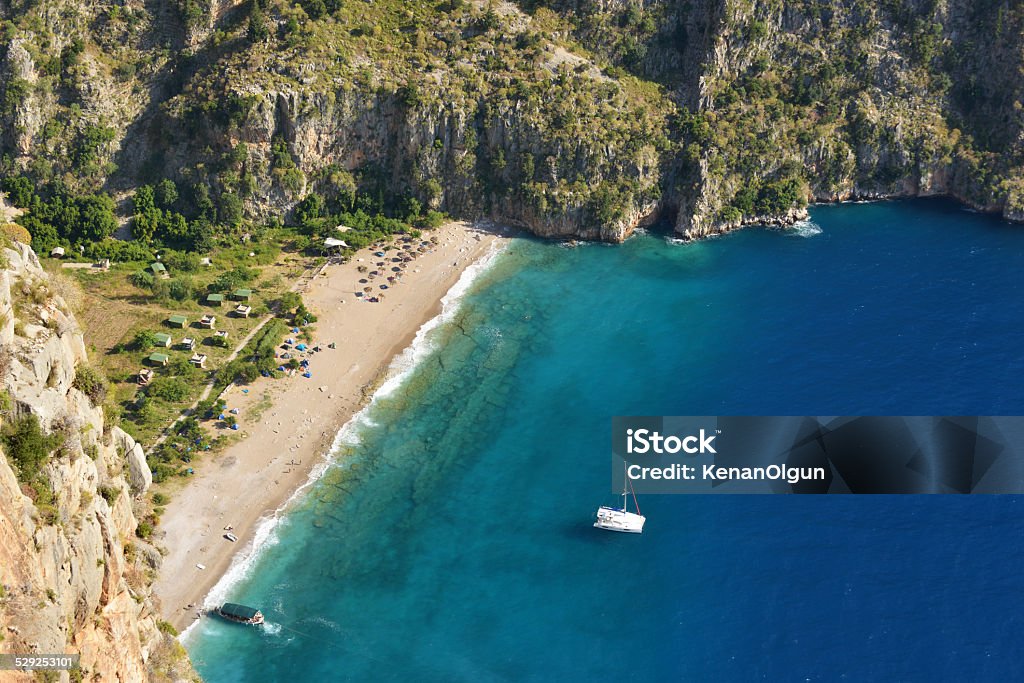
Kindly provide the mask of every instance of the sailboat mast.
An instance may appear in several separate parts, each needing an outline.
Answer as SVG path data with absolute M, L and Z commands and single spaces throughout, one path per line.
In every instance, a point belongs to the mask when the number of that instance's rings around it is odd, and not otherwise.
M 628 468 L 624 459 L 624 468 L 623 497 L 623 511 L 628 512 L 627 500 L 628 486 Z

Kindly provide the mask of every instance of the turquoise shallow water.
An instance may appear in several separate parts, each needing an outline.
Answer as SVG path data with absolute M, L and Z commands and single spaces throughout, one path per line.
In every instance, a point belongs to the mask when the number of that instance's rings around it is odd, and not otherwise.
M 751 230 L 697 244 L 679 245 L 658 234 L 641 235 L 620 246 L 588 245 L 574 250 L 532 240 L 517 240 L 473 287 L 454 319 L 436 332 L 437 347 L 397 392 L 377 402 L 341 458 L 280 523 L 279 542 L 264 549 L 247 577 L 228 590 L 230 599 L 263 607 L 271 624 L 259 631 L 207 619 L 188 637 L 187 648 L 206 681 L 317 680 L 430 681 L 614 680 L 983 680 L 1020 678 L 1024 671 L 1018 650 L 1024 631 L 1022 504 L 1020 497 L 876 497 L 648 496 L 640 501 L 649 523 L 642 537 L 602 533 L 590 527 L 595 506 L 610 501 L 609 417 L 621 414 L 1024 414 L 1024 230 L 937 201 L 821 207 L 812 212 L 820 234 Z

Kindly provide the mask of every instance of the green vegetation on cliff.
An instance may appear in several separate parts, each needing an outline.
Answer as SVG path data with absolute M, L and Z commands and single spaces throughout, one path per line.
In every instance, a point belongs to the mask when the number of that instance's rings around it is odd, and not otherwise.
M 118 7 L 91 24 L 84 8 L 68 7 L 61 22 L 43 22 L 50 0 L 14 4 L 6 29 L 8 40 L 0 71 L 10 74 L 4 91 L 9 132 L 1 142 L 0 174 L 29 176 L 45 199 L 106 191 L 112 194 L 172 180 L 180 195 L 166 207 L 146 192 L 136 199 L 134 234 L 201 250 L 204 233 L 227 231 L 256 216 L 289 211 L 313 191 L 342 207 L 357 189 L 365 214 L 406 219 L 409 204 L 466 216 L 487 215 L 520 222 L 550 234 L 570 234 L 597 220 L 617 222 L 604 236 L 613 238 L 661 198 L 659 166 L 671 148 L 666 124 L 674 106 L 659 88 L 617 71 L 604 73 L 576 43 L 563 39 L 567 27 L 551 12 L 527 16 L 508 4 L 307 1 L 294 5 L 263 0 L 236 5 L 182 1 L 173 12 Z M 45 60 L 43 45 L 77 40 L 58 70 Z M 38 241 L 74 240 L 58 230 Z
M 42 213 L 24 220 L 40 244 L 97 240 L 109 226 L 61 225 L 69 206 L 110 196 L 138 238 L 194 251 L 279 215 L 319 236 L 308 215 L 293 210 L 320 201 L 322 217 L 365 214 L 372 220 L 425 221 L 432 211 L 518 222 L 541 234 L 620 239 L 641 220 L 678 209 L 677 229 L 696 235 L 757 218 L 784 215 L 810 201 L 862 196 L 948 194 L 1012 218 L 1024 217 L 1023 8 L 1009 0 L 846 0 L 829 4 L 812 0 L 610 0 L 525 0 L 521 2 L 274 0 L 179 0 L 170 6 L 112 6 L 96 18 L 82 5 L 20 0 L 7 9 L 0 46 L 0 176 L 29 179 Z
M 907 0 L 820 2 L 813 0 L 712 0 L 596 3 L 556 0 L 529 3 L 553 8 L 566 16 L 579 40 L 617 65 L 669 87 L 684 109 L 678 128 L 681 212 L 678 228 L 696 235 L 747 219 L 782 214 L 810 199 L 833 200 L 856 196 L 951 194 L 987 210 L 1001 211 L 1009 217 L 1024 218 L 1022 198 L 1024 67 L 1019 38 L 1024 32 L 1024 7 L 1005 0 Z

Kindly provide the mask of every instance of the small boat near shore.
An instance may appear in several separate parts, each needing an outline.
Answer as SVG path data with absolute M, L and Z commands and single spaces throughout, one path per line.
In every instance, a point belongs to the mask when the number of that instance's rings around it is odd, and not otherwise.
M 249 625 L 260 625 L 264 623 L 264 615 L 258 609 L 234 603 L 225 603 L 215 609 L 215 613 L 225 619 L 234 622 Z

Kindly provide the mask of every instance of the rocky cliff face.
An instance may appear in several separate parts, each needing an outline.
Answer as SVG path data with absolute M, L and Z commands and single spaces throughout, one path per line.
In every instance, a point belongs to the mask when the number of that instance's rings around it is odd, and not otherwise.
M 10 449 L 0 445 L 0 619 L 0 651 L 15 653 L 81 653 L 81 681 L 191 680 L 193 676 L 183 651 L 174 638 L 160 630 L 149 592 L 150 578 L 161 560 L 157 550 L 136 537 L 137 522 L 134 509 L 144 504 L 140 498 L 151 482 L 148 468 L 132 438 L 117 427 L 104 426 L 103 410 L 76 386 L 76 373 L 87 361 L 84 343 L 72 313 L 28 246 L 15 244 L 0 248 L 4 267 L 0 272 L 0 405 L 0 421 L 5 429 L 33 415 L 54 446 L 35 481 L 29 486 Z
M 825 7 L 813 2 L 727 2 L 699 83 L 699 106 L 695 111 L 704 130 L 691 131 L 702 144 L 688 177 L 692 185 L 677 221 L 677 231 L 697 237 L 758 219 L 758 197 L 743 196 L 751 186 L 764 190 L 771 182 L 789 178 L 799 180 L 805 200 L 838 201 L 846 199 L 946 195 L 1013 220 L 1020 214 L 1020 188 L 1024 150 L 1022 100 L 1024 96 L 1024 48 L 1019 40 L 1024 24 L 1024 13 L 1016 3 L 931 0 L 884 3 L 876 6 L 855 2 L 832 3 Z M 770 216 L 800 215 L 775 207 Z M 995 79 L 980 76 L 989 68 L 999 72 Z
M 169 175 L 203 214 L 223 220 L 239 203 L 253 219 L 288 211 L 310 191 L 337 198 L 357 186 L 367 196 L 399 198 L 466 217 L 485 216 L 522 225 L 541 235 L 621 240 L 642 222 L 670 217 L 681 234 L 696 237 L 756 222 L 793 220 L 808 201 L 945 194 L 1013 220 L 1024 216 L 1024 10 L 1012 0 L 887 0 L 883 3 L 756 0 L 525 0 L 521 2 L 415 4 L 184 0 L 159 7 L 130 2 L 93 20 L 84 7 L 41 0 L 0 11 L 13 24 L 0 48 L 4 161 L 0 172 L 22 171 L 42 179 L 122 191 Z

